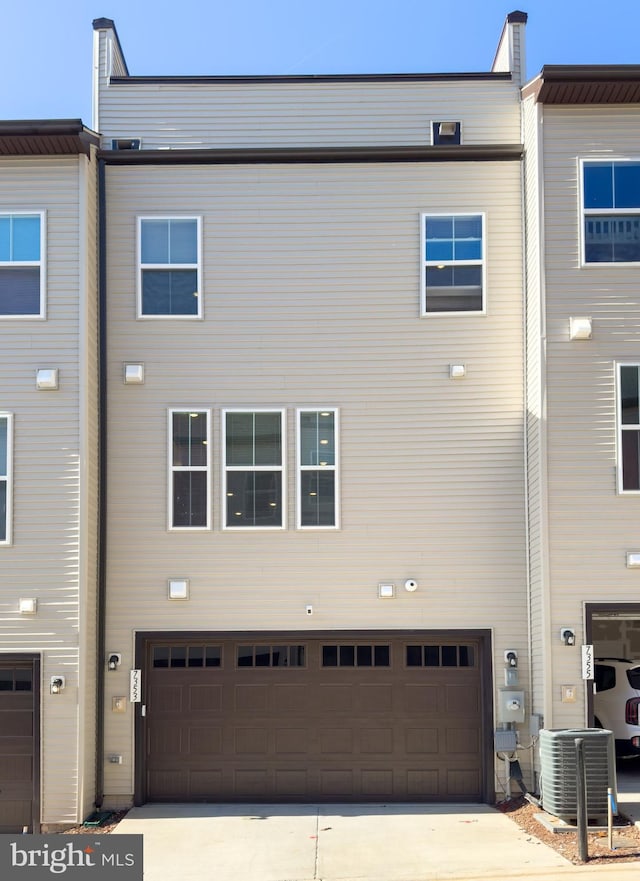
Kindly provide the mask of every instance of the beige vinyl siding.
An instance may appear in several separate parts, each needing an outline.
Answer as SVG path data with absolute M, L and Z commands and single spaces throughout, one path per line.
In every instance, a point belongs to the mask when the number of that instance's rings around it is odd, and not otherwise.
M 79 723 L 84 721 L 82 713 L 94 711 L 84 703 L 91 690 L 78 692 L 79 633 L 84 623 L 79 598 L 81 578 L 87 577 L 82 591 L 94 591 L 95 550 L 84 568 L 81 557 L 82 527 L 79 398 L 79 335 L 78 304 L 80 296 L 95 296 L 95 285 L 86 292 L 79 276 L 79 210 L 85 210 L 87 199 L 80 200 L 79 163 L 86 160 L 73 157 L 61 159 L 13 159 L 0 162 L 0 210 L 29 209 L 46 211 L 47 235 L 47 320 L 4 319 L 0 323 L 0 406 L 14 414 L 14 482 L 13 545 L 0 549 L 0 651 L 42 653 L 42 822 L 47 823 L 78 822 L 80 807 L 78 800 L 78 755 Z M 47 392 L 35 390 L 36 369 L 43 367 L 59 368 L 60 389 Z M 36 616 L 17 615 L 18 599 L 23 596 L 38 598 L 38 610 Z M 55 697 L 49 694 L 50 676 L 62 673 L 67 679 L 65 692 Z
M 639 270 L 632 267 L 580 267 L 579 238 L 580 223 L 578 158 L 639 157 L 637 107 L 582 107 L 578 108 L 545 108 L 545 160 L 548 358 L 547 375 L 549 427 L 549 519 L 551 582 L 553 594 L 552 635 L 563 625 L 576 626 L 578 646 L 583 640 L 583 602 L 635 602 L 638 596 L 638 573 L 625 568 L 625 551 L 636 548 L 640 498 L 616 494 L 615 362 L 640 360 L 640 301 L 638 297 Z M 585 714 L 582 688 L 578 705 L 560 704 L 558 681 L 554 685 L 554 725 L 582 723 Z M 568 338 L 569 316 L 592 316 L 594 332 L 591 341 L 570 342 Z M 554 667 L 566 671 L 569 651 L 574 653 L 575 680 L 579 682 L 580 672 L 578 650 L 565 649 L 554 636 Z
M 109 677 L 109 693 L 125 693 L 135 630 L 225 630 L 494 628 L 500 680 L 504 648 L 521 647 L 525 682 L 527 637 L 524 518 L 522 278 L 520 164 L 475 163 L 107 168 L 109 364 L 109 541 L 107 635 L 110 649 L 124 652 L 121 670 Z M 281 532 L 221 530 L 221 408 L 286 407 L 288 430 L 288 529 Z M 182 215 L 203 217 L 204 321 L 135 320 L 135 215 Z M 488 268 L 486 316 L 420 317 L 419 217 L 422 212 L 486 212 Z M 295 407 L 339 407 L 341 461 L 341 530 L 328 532 L 295 531 Z M 167 411 L 168 407 L 212 409 L 213 530 L 197 534 L 167 531 Z M 123 766 L 107 766 L 106 792 L 113 798 L 132 792 L 132 718 L 107 714 L 106 743 L 126 756 Z M 168 577 L 189 577 L 192 599 L 177 606 L 166 599 Z M 145 364 L 145 385 L 125 386 L 122 380 L 123 361 Z M 399 593 L 394 601 L 377 600 L 379 581 L 394 581 Z M 450 363 L 465 363 L 469 374 L 462 382 L 449 380 Z M 401 587 L 407 578 L 416 578 L 420 589 L 411 595 Z M 311 620 L 303 613 L 308 602 L 315 607 Z
M 241 83 L 152 83 L 130 82 L 103 84 L 100 90 L 100 129 L 105 147 L 110 147 L 112 138 L 141 137 L 143 149 L 176 148 L 201 148 L 363 146 L 430 145 L 432 120 L 461 120 L 464 144 L 503 144 L 519 142 L 520 128 L 518 90 L 509 80 L 488 80 L 347 82 Z

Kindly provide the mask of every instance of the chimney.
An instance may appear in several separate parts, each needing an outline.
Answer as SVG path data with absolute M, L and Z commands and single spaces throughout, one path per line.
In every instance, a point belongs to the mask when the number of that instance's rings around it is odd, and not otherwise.
M 527 13 L 515 11 L 508 14 L 505 21 L 491 69 L 492 72 L 511 72 L 515 83 L 520 86 L 526 80 L 525 34 L 525 26 L 528 18 Z

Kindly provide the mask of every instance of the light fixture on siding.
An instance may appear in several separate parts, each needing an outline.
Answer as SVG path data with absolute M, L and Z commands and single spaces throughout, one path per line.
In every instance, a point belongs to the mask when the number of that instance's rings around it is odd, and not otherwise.
M 640 552 L 627 552 L 626 557 L 626 564 L 627 568 L 640 568 Z
M 576 642 L 576 635 L 574 627 L 565 626 L 560 628 L 560 638 L 562 642 L 566 646 L 575 646 Z
M 46 369 L 38 369 L 36 373 L 36 388 L 39 390 L 56 390 L 59 386 L 59 372 L 57 368 L 48 368 Z
M 121 663 L 121 654 L 117 653 L 109 653 L 107 661 L 108 670 L 113 671 L 117 670 Z
M 592 317 L 570 317 L 570 325 L 569 334 L 570 340 L 587 340 L 592 338 Z
M 466 366 L 463 364 L 450 364 L 449 369 L 449 375 L 451 379 L 463 379 L 466 375 Z
M 144 384 L 144 364 L 124 363 L 124 384 Z
M 382 599 L 389 598 L 394 598 L 395 594 L 395 584 L 391 583 L 378 583 L 378 597 Z
M 189 579 L 168 579 L 168 598 L 171 600 L 187 600 L 189 597 Z
M 57 694 L 61 693 L 64 689 L 66 684 L 65 677 L 61 675 L 51 676 L 50 683 L 50 694 Z
M 19 598 L 19 610 L 20 614 L 35 614 L 37 611 L 37 598 Z

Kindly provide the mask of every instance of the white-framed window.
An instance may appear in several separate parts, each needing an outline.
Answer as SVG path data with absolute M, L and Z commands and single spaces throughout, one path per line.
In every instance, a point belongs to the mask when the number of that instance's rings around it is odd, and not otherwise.
M 281 409 L 263 409 L 243 410 L 229 409 L 223 411 L 222 443 L 223 447 L 223 528 L 264 528 L 285 529 L 286 491 L 284 476 L 285 448 L 285 411 Z
M 622 493 L 640 492 L 640 364 L 622 364 L 617 365 L 617 412 L 618 434 L 618 491 Z
M 171 409 L 168 414 L 169 462 L 169 509 L 168 516 L 169 528 L 174 530 L 195 529 L 201 530 L 210 528 L 209 486 L 210 482 L 210 414 L 208 410 L 185 410 Z
M 0 545 L 7 545 L 11 543 L 12 505 L 12 460 L 13 438 L 13 419 L 12 414 L 0 411 Z
M 138 217 L 138 318 L 201 318 L 203 313 L 202 298 L 201 243 L 201 217 Z
M 640 260 L 640 160 L 630 160 L 582 161 L 583 257 L 583 264 L 637 264 Z
M 297 412 L 297 526 L 302 529 L 311 528 L 335 528 L 339 527 L 338 446 L 338 410 L 333 408 L 310 409 L 301 407 Z
M 485 314 L 485 217 L 483 213 L 447 214 L 422 213 L 421 221 L 421 315 Z
M 0 318 L 42 318 L 45 314 L 45 213 L 36 211 L 0 212 Z

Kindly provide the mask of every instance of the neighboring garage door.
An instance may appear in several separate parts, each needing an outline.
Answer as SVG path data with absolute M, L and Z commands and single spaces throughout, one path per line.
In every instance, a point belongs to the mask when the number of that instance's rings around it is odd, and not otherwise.
M 37 739 L 34 662 L 30 659 L 23 661 L 6 661 L 0 655 L 0 833 L 22 832 L 25 827 L 30 831 L 34 831 L 33 822 L 35 807 L 35 798 Z
M 325 638 L 214 640 L 148 642 L 143 799 L 183 801 L 267 800 L 282 801 L 399 801 L 422 800 L 483 801 L 483 755 L 480 641 L 470 639 L 377 637 L 373 639 Z

